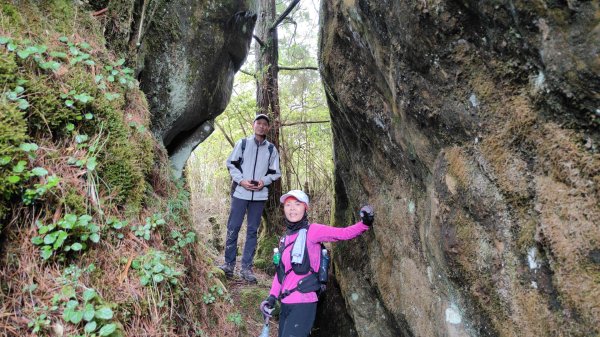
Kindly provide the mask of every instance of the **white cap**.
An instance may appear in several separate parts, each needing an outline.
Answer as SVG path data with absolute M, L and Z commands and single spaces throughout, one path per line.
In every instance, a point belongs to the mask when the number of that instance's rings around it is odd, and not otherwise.
M 280 197 L 280 202 L 283 204 L 288 197 L 293 197 L 297 199 L 299 201 L 304 203 L 308 208 L 309 204 L 309 197 L 303 191 L 299 190 L 291 190 L 285 194 Z

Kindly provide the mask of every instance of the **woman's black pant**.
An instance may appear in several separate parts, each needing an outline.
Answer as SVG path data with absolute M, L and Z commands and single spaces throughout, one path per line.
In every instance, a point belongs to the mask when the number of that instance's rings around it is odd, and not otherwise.
M 279 337 L 307 337 L 310 333 L 315 319 L 317 306 L 317 302 L 312 303 L 281 304 L 281 312 L 279 318 Z

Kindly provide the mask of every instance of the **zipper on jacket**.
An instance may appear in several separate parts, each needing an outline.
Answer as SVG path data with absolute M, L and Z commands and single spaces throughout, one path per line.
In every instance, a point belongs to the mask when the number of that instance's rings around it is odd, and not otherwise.
M 260 144 L 257 143 L 255 139 L 254 141 L 257 146 L 257 148 L 255 158 L 253 171 L 252 180 L 255 180 L 255 173 L 257 162 L 260 145 Z M 255 201 L 253 200 L 254 196 L 254 192 L 255 192 L 253 189 L 252 194 L 251 201 Z

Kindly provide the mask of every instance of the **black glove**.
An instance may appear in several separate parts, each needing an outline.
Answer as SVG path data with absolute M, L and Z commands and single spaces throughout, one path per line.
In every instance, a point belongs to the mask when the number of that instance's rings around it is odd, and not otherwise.
M 263 301 L 260 305 L 260 309 L 262 313 L 265 317 L 272 317 L 272 313 L 275 305 L 276 299 L 273 295 L 269 295 L 269 297 Z
M 374 220 L 374 212 L 373 208 L 369 205 L 364 205 L 361 209 L 359 213 L 362 221 L 365 225 L 370 226 L 373 224 Z

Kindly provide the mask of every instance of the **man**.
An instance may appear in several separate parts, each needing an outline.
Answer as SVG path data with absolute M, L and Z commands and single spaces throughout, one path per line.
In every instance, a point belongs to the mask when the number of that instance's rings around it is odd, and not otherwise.
M 267 115 L 259 114 L 254 118 L 253 127 L 254 135 L 237 142 L 226 163 L 233 181 L 232 188 L 231 208 L 227 226 L 227 233 L 225 251 L 225 263 L 219 267 L 224 271 L 227 277 L 232 277 L 236 261 L 238 236 L 245 215 L 247 212 L 247 236 L 242 256 L 240 276 L 248 282 L 256 282 L 256 278 L 252 272 L 253 260 L 257 243 L 257 233 L 265 203 L 268 197 L 268 185 L 280 178 L 279 157 L 277 149 L 266 139 L 266 135 L 270 128 L 270 120 Z

